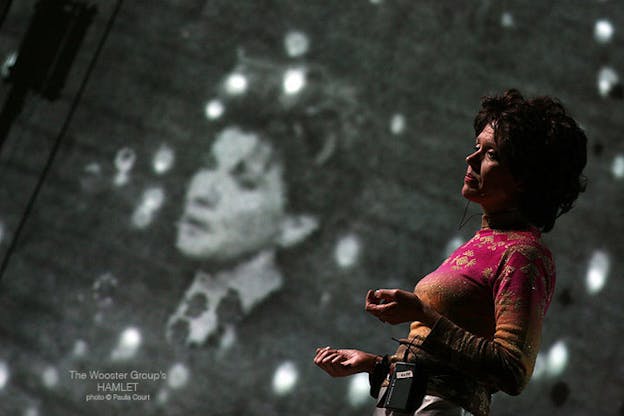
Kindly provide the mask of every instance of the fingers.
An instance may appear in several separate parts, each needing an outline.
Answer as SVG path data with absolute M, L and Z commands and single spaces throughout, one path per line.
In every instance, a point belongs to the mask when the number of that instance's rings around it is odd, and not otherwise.
M 378 299 L 378 303 L 385 301 L 392 301 L 396 300 L 397 295 L 398 291 L 397 289 L 378 289 L 373 292 L 374 297 Z
M 316 354 L 314 360 L 315 364 L 319 365 L 320 364 L 324 362 L 325 358 L 332 354 L 333 354 L 337 351 L 336 350 L 332 350 L 328 345 L 327 347 L 321 348 L 317 348 Z
M 384 300 L 384 296 L 388 296 L 384 294 L 385 291 L 381 289 L 376 289 L 378 290 L 369 290 L 367 293 L 366 298 L 366 302 L 372 304 L 382 304 Z
M 347 363 L 348 355 L 342 350 L 333 349 L 329 347 L 317 348 L 317 352 L 314 359 L 315 364 L 322 369 L 332 377 L 339 377 L 347 375 L 351 373 L 348 369 L 352 364 Z
M 379 289 L 375 290 L 368 290 L 366 298 L 366 305 L 371 307 L 376 305 L 379 307 L 383 305 L 394 303 L 397 301 L 400 294 L 398 289 Z
M 347 357 L 344 356 L 341 350 L 333 349 L 329 347 L 319 348 L 314 359 L 315 364 L 319 365 L 326 364 L 335 364 L 344 361 Z
M 366 295 L 366 299 L 365 303 L 368 308 L 368 306 L 369 304 L 376 303 L 376 298 L 374 295 L 374 291 L 369 289 Z
M 386 295 L 380 290 L 372 291 L 372 290 L 367 293 L 365 309 L 368 312 L 377 317 L 384 322 L 383 314 L 392 309 L 396 307 L 397 302 L 393 300 L 389 302 L 383 302 L 384 299 L 380 299 L 378 295 L 385 296 L 386 299 L 392 299 L 392 295 Z

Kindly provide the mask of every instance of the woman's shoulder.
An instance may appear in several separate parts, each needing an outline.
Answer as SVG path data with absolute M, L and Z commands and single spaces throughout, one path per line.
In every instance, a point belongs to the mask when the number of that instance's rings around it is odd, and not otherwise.
M 472 242 L 474 246 L 491 252 L 500 262 L 505 263 L 511 261 L 532 262 L 538 259 L 542 259 L 545 263 L 552 264 L 552 254 L 541 238 L 541 232 L 536 228 L 531 228 L 526 230 L 501 230 L 483 229 L 478 232 Z
M 536 267 L 543 268 L 546 274 L 555 276 L 554 263 L 552 254 L 541 238 L 540 231 L 536 229 L 519 232 L 511 232 L 507 234 L 505 248 L 501 254 L 502 263 L 519 267 Z

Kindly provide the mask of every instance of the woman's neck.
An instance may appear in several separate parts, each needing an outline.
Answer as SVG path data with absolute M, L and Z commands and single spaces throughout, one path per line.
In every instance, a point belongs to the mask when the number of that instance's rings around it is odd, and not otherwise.
M 484 212 L 482 218 L 482 229 L 511 230 L 522 230 L 530 228 L 530 224 L 519 209 L 513 208 L 502 211 L 494 212 Z

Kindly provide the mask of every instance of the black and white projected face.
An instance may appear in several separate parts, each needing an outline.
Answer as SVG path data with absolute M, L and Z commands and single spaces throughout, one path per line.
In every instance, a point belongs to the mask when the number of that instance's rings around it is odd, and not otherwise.
M 211 150 L 213 166 L 205 167 L 196 172 L 190 182 L 187 192 L 183 214 L 179 223 L 176 246 L 184 254 L 193 258 L 221 261 L 232 260 L 249 253 L 273 246 L 280 230 L 280 225 L 285 216 L 285 186 L 282 176 L 282 169 L 276 158 L 272 146 L 255 133 L 243 130 L 237 127 L 227 127 L 218 134 Z

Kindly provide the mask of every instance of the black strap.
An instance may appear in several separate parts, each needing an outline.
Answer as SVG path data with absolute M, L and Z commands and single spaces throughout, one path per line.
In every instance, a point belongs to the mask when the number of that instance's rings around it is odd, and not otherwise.
M 383 382 L 386 378 L 390 370 L 390 363 L 388 355 L 384 355 L 381 361 L 377 362 L 376 363 L 372 371 L 369 375 L 370 390 L 370 394 L 374 399 L 378 398 L 379 393 L 381 386 Z

